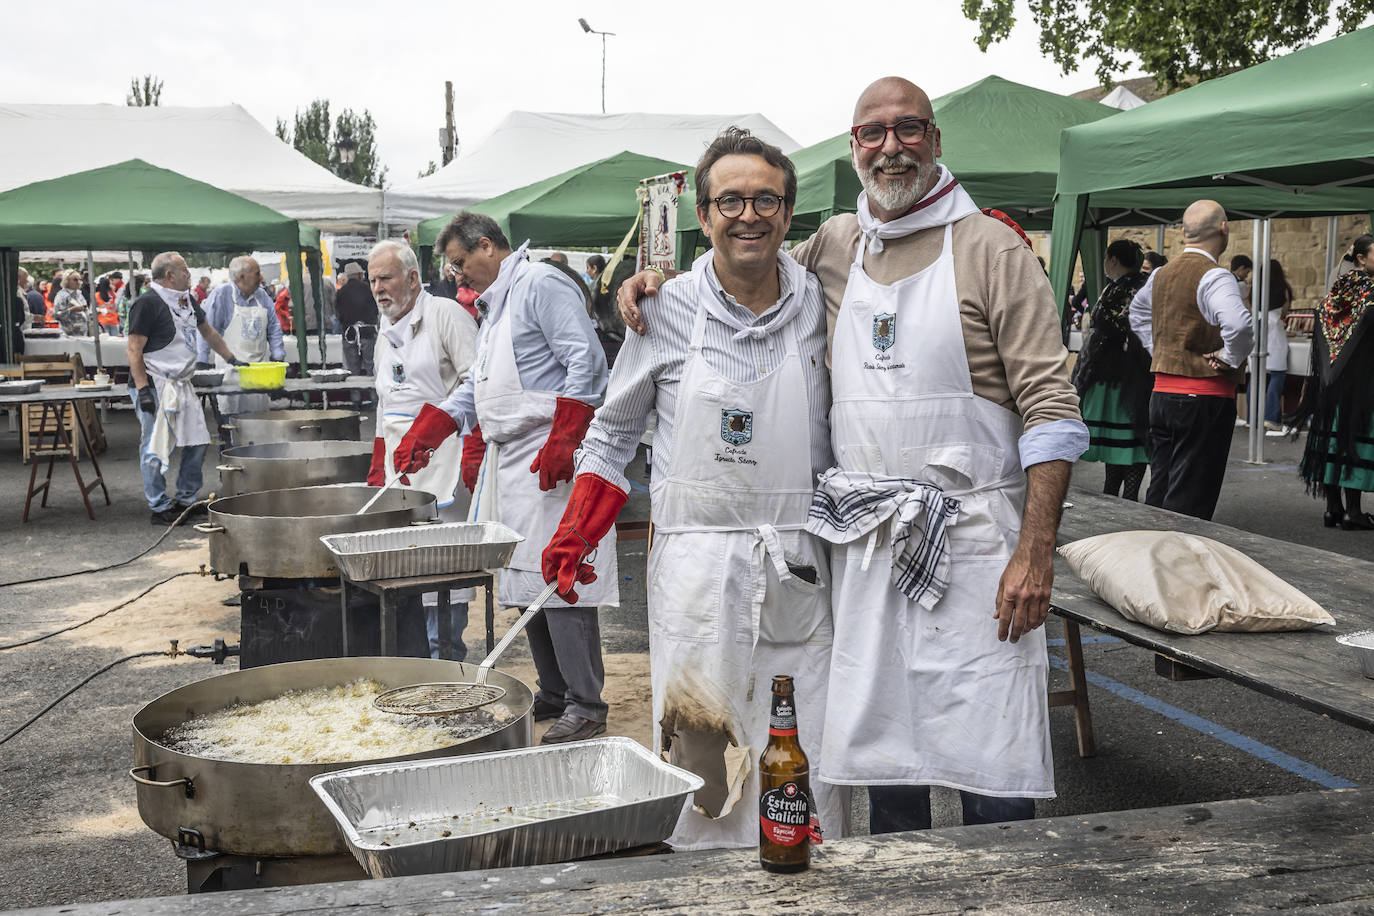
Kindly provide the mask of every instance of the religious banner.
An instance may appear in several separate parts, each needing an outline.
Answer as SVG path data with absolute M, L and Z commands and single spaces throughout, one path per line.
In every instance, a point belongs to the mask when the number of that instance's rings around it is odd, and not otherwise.
M 679 196 L 686 191 L 686 176 L 682 171 L 646 179 L 640 182 L 643 207 L 638 265 L 642 269 L 650 265 L 665 270 L 676 269 L 677 229 L 677 215 Z

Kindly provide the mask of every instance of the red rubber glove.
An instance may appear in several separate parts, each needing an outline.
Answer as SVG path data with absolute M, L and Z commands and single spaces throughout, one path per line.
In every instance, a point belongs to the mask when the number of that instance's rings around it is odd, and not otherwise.
M 427 467 L 434 450 L 450 436 L 457 432 L 457 424 L 447 413 L 429 404 L 425 404 L 398 445 L 393 456 L 393 468 L 400 473 L 412 473 Z
M 576 477 L 568 503 L 559 526 L 549 544 L 542 553 L 542 573 L 546 583 L 558 581 L 557 593 L 571 604 L 576 604 L 578 596 L 574 589 L 577 584 L 589 584 L 597 579 L 593 566 L 583 562 L 612 528 L 618 515 L 628 498 L 626 493 L 595 474 L 581 474 Z
M 546 491 L 554 489 L 560 481 L 572 480 L 574 475 L 574 454 L 586 433 L 594 414 L 594 407 L 575 399 L 558 397 L 548 440 L 540 450 L 530 468 L 531 473 L 538 473 L 540 489 Z
M 470 434 L 466 437 L 462 448 L 461 465 L 461 475 L 464 486 L 471 492 L 475 493 L 481 465 L 485 455 L 486 445 L 480 429 L 480 425 L 475 425 Z
M 385 475 L 385 443 L 383 438 L 375 437 L 374 442 L 371 463 L 366 480 L 370 486 L 384 486 L 386 482 Z

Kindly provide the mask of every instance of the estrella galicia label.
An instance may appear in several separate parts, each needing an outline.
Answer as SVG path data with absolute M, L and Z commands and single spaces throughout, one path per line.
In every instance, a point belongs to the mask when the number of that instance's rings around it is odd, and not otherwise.
M 768 841 L 785 846 L 797 846 L 810 838 L 810 802 L 808 796 L 796 782 L 789 781 L 781 786 L 762 792 L 760 799 L 760 825 L 763 834 Z
M 404 366 L 402 363 L 397 363 L 392 365 L 392 377 L 394 382 L 398 383 L 404 383 L 406 380 L 406 374 Z
M 873 320 L 872 338 L 875 349 L 881 352 L 885 352 L 895 344 L 896 329 L 895 324 L 895 313 L 880 313 L 874 315 Z
M 721 409 L 721 439 L 730 445 L 739 446 L 749 443 L 752 438 L 752 412 L 735 409 Z

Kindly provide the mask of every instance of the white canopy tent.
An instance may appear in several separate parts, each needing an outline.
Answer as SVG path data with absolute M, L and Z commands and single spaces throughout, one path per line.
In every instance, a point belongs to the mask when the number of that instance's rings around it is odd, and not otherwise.
M 1141 98 L 1123 85 L 1118 84 L 1105 96 L 1100 100 L 1101 104 L 1121 110 L 1130 110 L 1147 104 L 1145 100 Z
M 0 191 L 137 158 L 241 196 L 316 227 L 338 231 L 374 230 L 382 214 L 382 191 L 344 181 L 284 143 L 238 105 L 214 107 L 135 107 L 111 105 L 0 104 L 0 135 L 8 140 L 0 149 Z
M 515 111 L 509 114 L 486 139 L 465 149 L 458 158 L 431 176 L 386 190 L 386 222 L 393 226 L 412 226 L 421 220 L 450 213 L 585 164 L 625 151 L 693 165 L 713 137 L 731 124 L 743 127 L 790 154 L 799 145 L 761 114 L 709 115 L 634 113 L 612 114 L 570 114 Z

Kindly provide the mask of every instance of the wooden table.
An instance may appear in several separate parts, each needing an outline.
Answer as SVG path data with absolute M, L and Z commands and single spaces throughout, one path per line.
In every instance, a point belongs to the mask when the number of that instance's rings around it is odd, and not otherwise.
M 763 873 L 753 850 L 712 851 L 520 868 L 313 885 L 57 907 L 31 912 L 74 916 L 192 913 L 202 916 L 304 913 L 518 913 L 530 916 L 653 912 L 668 914 L 952 913 L 964 911 L 1062 913 L 1150 912 L 1367 911 L 1374 896 L 1374 791 L 1366 788 L 1107 813 L 829 841 L 814 851 L 812 869 L 794 876 Z
M 1074 705 L 1078 713 L 1080 755 L 1094 755 L 1079 633 L 1080 623 L 1160 654 L 1157 670 L 1175 679 L 1217 676 L 1365 730 L 1374 731 L 1374 680 L 1364 677 L 1353 654 L 1335 641 L 1338 635 L 1374 628 L 1374 563 L 1271 538 L 1074 487 L 1070 492 L 1059 531 L 1059 544 L 1099 534 L 1134 529 L 1173 530 L 1207 537 L 1242 551 L 1319 603 L 1334 616 L 1338 624 L 1300 631 L 1273 633 L 1227 633 L 1214 631 L 1192 636 L 1161 631 L 1126 619 L 1074 575 L 1062 558 L 1057 560 L 1051 611 L 1065 620 L 1072 689 L 1052 695 L 1052 705 Z
M 95 452 L 91 445 L 89 434 L 76 409 L 76 402 L 117 399 L 127 396 L 123 387 L 112 386 L 99 391 L 85 390 L 75 386 L 58 386 L 44 385 L 39 391 L 27 394 L 0 395 L 0 407 L 40 404 L 44 408 L 39 427 L 38 445 L 32 452 L 31 474 L 24 506 L 23 522 L 28 523 L 32 498 L 42 493 L 41 507 L 46 507 L 51 487 L 54 463 L 60 456 L 68 459 L 89 518 L 95 520 L 89 494 L 97 486 L 102 490 L 107 507 L 111 502 Z M 66 430 L 68 410 L 74 418 L 96 476 L 89 484 L 83 480 L 79 466 L 76 445 Z M 38 460 L 43 457 L 48 457 L 47 471 L 43 483 L 37 484 Z M 50 430 L 51 444 L 43 444 Z

